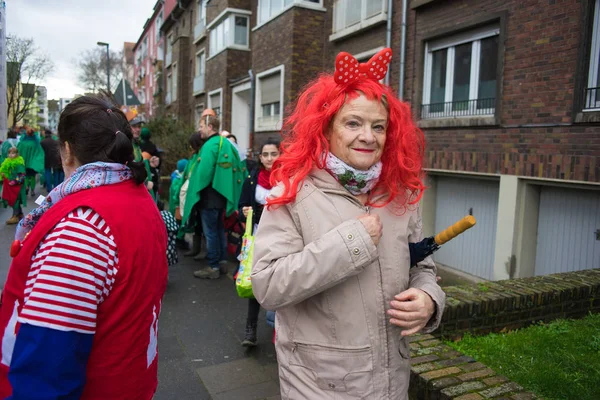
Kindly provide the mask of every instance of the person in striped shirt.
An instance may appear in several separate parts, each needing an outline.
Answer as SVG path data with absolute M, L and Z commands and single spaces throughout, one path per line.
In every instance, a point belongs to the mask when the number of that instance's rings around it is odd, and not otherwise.
M 66 177 L 64 182 L 52 190 L 41 205 L 20 221 L 11 250 L 13 260 L 3 292 L 0 313 L 0 399 L 133 399 L 150 400 L 157 388 L 157 353 L 158 319 L 167 280 L 166 229 L 158 210 L 144 185 L 146 171 L 143 163 L 134 161 L 131 128 L 125 116 L 107 94 L 80 97 L 69 104 L 61 114 L 58 129 L 61 157 Z

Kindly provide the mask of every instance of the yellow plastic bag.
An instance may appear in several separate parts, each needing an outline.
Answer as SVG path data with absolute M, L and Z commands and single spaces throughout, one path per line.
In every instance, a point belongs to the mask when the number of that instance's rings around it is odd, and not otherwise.
M 236 280 L 236 290 L 240 298 L 253 298 L 252 285 L 250 277 L 252 270 L 253 257 L 254 237 L 252 234 L 253 224 L 253 210 L 250 209 L 247 216 L 245 232 L 242 239 L 242 246 L 240 254 L 238 258 L 240 262 L 240 266 L 238 272 Z

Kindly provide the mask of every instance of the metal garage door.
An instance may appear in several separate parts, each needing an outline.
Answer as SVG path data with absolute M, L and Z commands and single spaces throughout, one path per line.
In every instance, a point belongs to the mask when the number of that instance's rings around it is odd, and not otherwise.
M 497 181 L 480 180 L 465 178 L 456 178 L 438 177 L 436 193 L 436 219 L 435 228 L 437 233 L 470 213 L 478 220 L 476 226 L 443 246 L 434 256 L 435 261 L 484 279 L 493 279 L 493 270 L 499 191 L 499 185 Z
M 560 188 L 541 187 L 537 242 L 535 275 L 541 275 L 595 268 L 600 268 L 600 241 L 597 235 L 600 228 L 600 192 L 587 190 L 572 190 Z

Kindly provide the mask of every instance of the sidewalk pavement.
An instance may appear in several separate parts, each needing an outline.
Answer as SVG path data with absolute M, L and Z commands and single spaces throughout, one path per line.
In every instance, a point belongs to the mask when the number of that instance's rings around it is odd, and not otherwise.
M 159 325 L 159 385 L 154 400 L 202 400 L 206 399 L 221 400 L 271 400 L 280 399 L 275 349 L 271 341 L 273 331 L 266 323 L 265 312 L 261 311 L 258 334 L 258 347 L 249 350 L 240 346 L 245 327 L 247 300 L 238 298 L 231 275 L 226 275 L 217 280 L 201 280 L 193 277 L 193 271 L 206 264 L 180 256 L 180 263 L 170 269 L 169 282 L 163 303 Z M 229 262 L 227 267 L 232 270 L 235 263 Z

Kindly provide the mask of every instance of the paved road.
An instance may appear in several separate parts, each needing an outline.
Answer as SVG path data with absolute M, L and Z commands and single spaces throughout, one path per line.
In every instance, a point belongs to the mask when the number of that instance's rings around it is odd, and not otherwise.
M 159 323 L 159 385 L 155 400 L 202 400 L 206 399 L 223 400 L 241 400 L 278 399 L 278 390 L 275 351 L 271 341 L 272 330 L 266 324 L 262 313 L 259 324 L 259 346 L 248 352 L 239 345 L 243 336 L 247 302 L 237 297 L 231 278 L 225 276 L 213 281 L 205 281 L 194 278 L 191 273 L 201 264 L 182 257 L 182 262 L 170 270 L 168 286 Z M 10 263 L 9 250 L 15 228 L 4 224 L 11 214 L 11 210 L 0 209 L 0 284 L 4 285 Z

